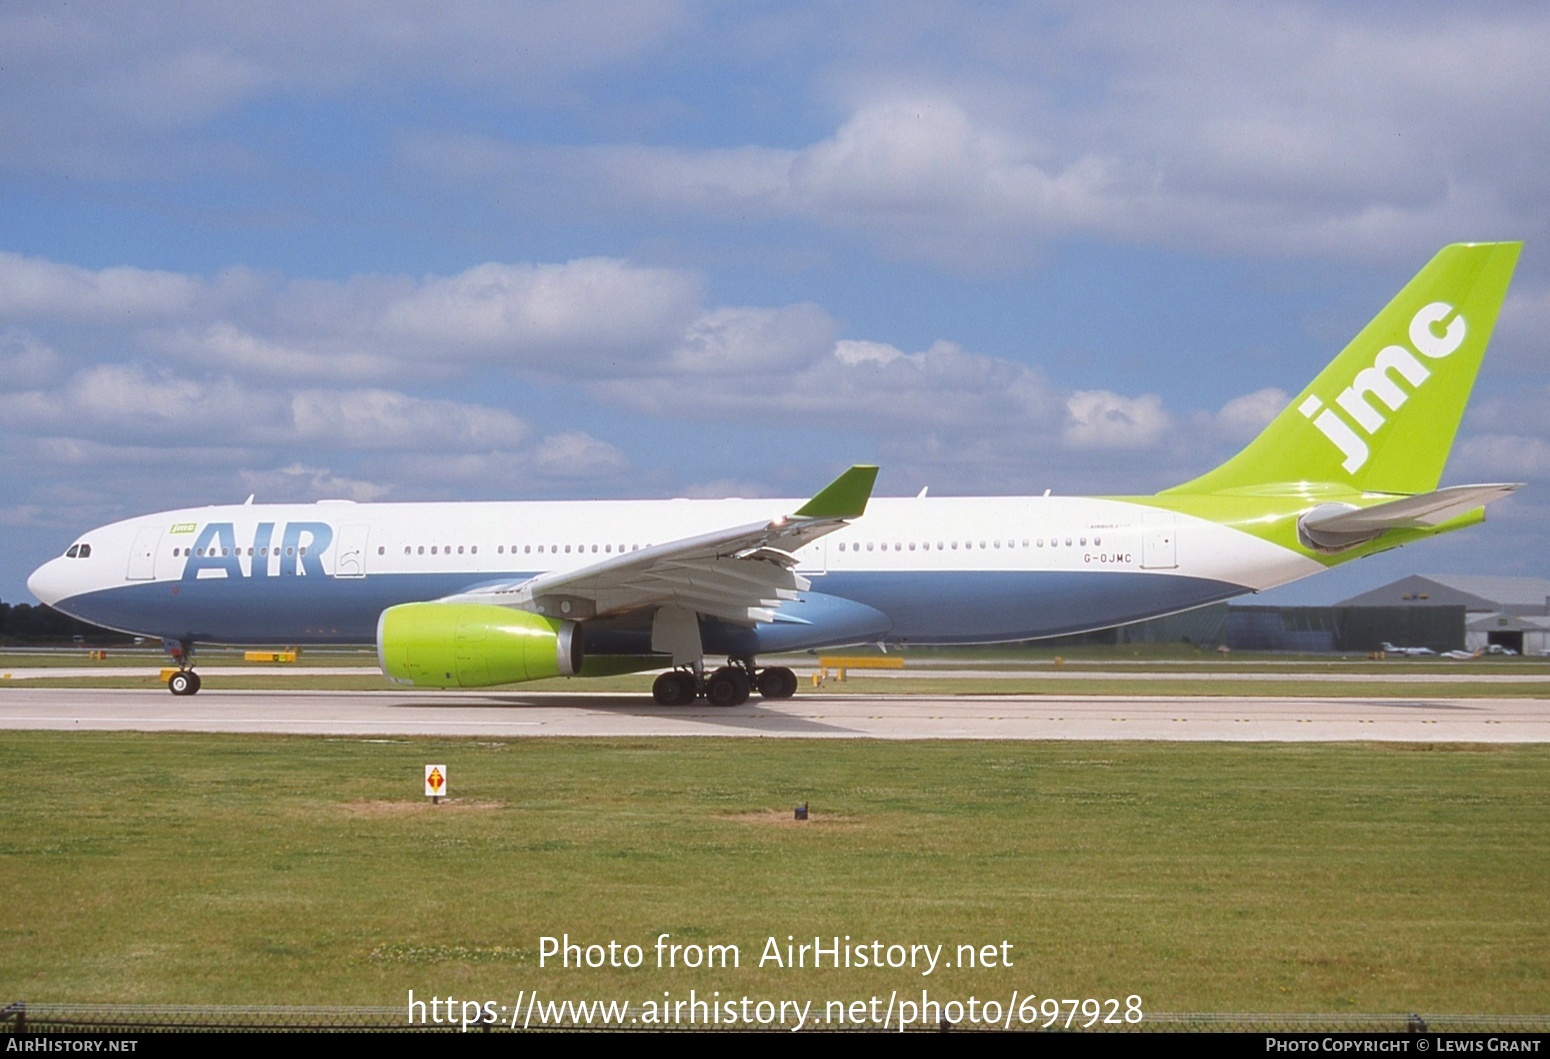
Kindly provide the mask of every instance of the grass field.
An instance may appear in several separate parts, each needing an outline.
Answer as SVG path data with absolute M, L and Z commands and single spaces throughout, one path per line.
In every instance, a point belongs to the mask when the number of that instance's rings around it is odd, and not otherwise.
M 8 732 L 0 746 L 6 789 L 0 847 L 0 1001 L 401 1004 L 408 990 L 509 1001 L 519 990 L 640 1000 L 695 989 L 769 997 L 847 998 L 927 987 L 940 997 L 1021 993 L 1081 997 L 1143 995 L 1148 1011 L 1396 1011 L 1547 1013 L 1550 1002 L 1550 746 L 1083 744 L 745 740 L 439 740 Z M 1011 969 L 783 970 L 756 965 L 769 936 L 906 943 L 1011 944 Z M 568 933 L 577 941 L 643 945 L 649 964 L 640 970 L 538 968 L 539 936 Z M 714 971 L 656 970 L 650 946 L 663 931 L 682 944 L 737 944 L 742 966 Z M 454 801 L 434 807 L 419 796 L 423 763 L 446 763 Z M 792 823 L 791 805 L 809 801 L 814 819 Z

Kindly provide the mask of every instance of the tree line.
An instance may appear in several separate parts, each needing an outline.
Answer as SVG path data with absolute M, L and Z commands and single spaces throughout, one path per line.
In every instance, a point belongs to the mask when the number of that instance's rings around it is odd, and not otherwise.
M 131 637 L 104 629 L 68 616 L 46 605 L 12 604 L 0 602 L 0 646 L 86 643 L 94 645 L 131 643 Z

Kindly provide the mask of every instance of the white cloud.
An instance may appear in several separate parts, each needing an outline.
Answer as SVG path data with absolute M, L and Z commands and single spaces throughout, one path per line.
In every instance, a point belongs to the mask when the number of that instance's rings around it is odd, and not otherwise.
M 428 451 L 461 451 L 520 446 L 530 431 L 526 423 L 507 411 L 445 400 L 427 400 L 379 389 L 344 391 L 305 390 L 293 395 L 290 408 L 295 439 L 313 442 L 330 449 L 388 449 Z
M 248 437 L 260 436 L 283 422 L 283 402 L 276 396 L 244 390 L 229 379 L 199 380 L 131 364 L 104 364 L 78 371 L 56 389 L 0 394 L 0 424 L 37 436 L 77 437 L 100 441 L 132 442 L 150 440 L 167 443 L 200 439 L 217 446 L 230 445 Z
M 483 264 L 452 277 L 429 277 L 415 291 L 384 306 L 376 330 L 402 348 L 417 348 L 437 360 L 469 352 L 490 351 L 526 366 L 605 365 L 619 371 L 628 359 L 672 340 L 695 315 L 700 294 L 698 281 L 679 271 L 638 267 L 613 259 L 584 259 L 561 265 Z
M 1543 480 L 1550 477 L 1550 440 L 1540 437 L 1505 434 L 1482 434 L 1461 439 L 1449 464 L 1450 475 L 1454 473 L 1478 480 L 1493 481 Z
M 224 319 L 205 326 L 145 334 L 145 345 L 161 353 L 206 370 L 223 369 L 241 374 L 279 379 L 371 380 L 390 375 L 394 366 L 392 357 L 343 348 L 329 336 L 298 336 L 292 341 L 257 336 Z
M 1545 343 L 1550 331 L 1550 285 L 1537 277 L 1520 275 L 1513 282 L 1501 311 L 1490 349 L 1490 363 L 1500 358 L 1508 365 L 1519 370 L 1543 372 L 1547 366 Z
M 953 343 L 939 342 L 922 353 L 908 354 L 883 344 L 848 340 L 840 342 L 800 369 L 778 374 L 751 373 L 697 409 L 698 414 L 736 419 L 750 415 L 828 424 L 837 428 L 889 432 L 902 430 L 977 433 L 1010 425 L 1021 431 L 1028 422 L 1047 422 L 1060 415 L 1057 397 L 1042 373 L 1019 364 L 964 351 Z M 669 415 L 682 406 L 682 383 L 675 378 L 609 381 L 592 384 L 588 390 L 608 401 L 652 414 Z
M 1280 388 L 1265 388 L 1254 392 L 1234 398 L 1225 403 L 1212 419 L 1212 425 L 1221 437 L 1230 442 L 1246 443 L 1258 435 L 1287 405 L 1290 396 Z
M 436 452 L 516 447 L 525 442 L 530 430 L 522 419 L 504 410 L 456 401 L 418 398 L 387 390 L 255 389 L 226 377 L 196 378 L 133 364 L 107 364 L 79 371 L 56 389 L 0 394 L 0 425 L 33 437 L 52 438 L 55 444 L 184 445 L 198 442 L 217 448 L 279 449 L 306 446 L 334 451 L 408 450 Z
M 560 434 L 546 437 L 537 445 L 532 462 L 534 470 L 545 478 L 578 479 L 594 478 L 622 472 L 629 467 L 629 459 L 614 446 L 579 431 L 568 431 Z
M 840 42 L 844 57 L 817 80 L 842 106 L 831 133 L 794 146 L 766 140 L 700 147 L 631 141 L 567 147 L 424 128 L 403 141 L 407 159 L 445 179 L 487 181 L 492 191 L 518 182 L 547 205 L 637 218 L 642 207 L 734 224 L 797 217 L 831 229 L 862 230 L 893 254 L 982 267 L 1023 260 L 1051 241 L 1081 236 L 1221 251 L 1408 260 L 1458 238 L 1499 237 L 1541 229 L 1550 217 L 1542 195 L 1550 145 L 1519 130 L 1550 125 L 1550 97 L 1540 90 L 1543 43 L 1550 35 L 1550 13 L 1532 5 L 1407 16 L 1385 10 L 1289 3 L 1254 6 L 1205 1 L 1178 9 L 1092 3 L 1051 18 L 1036 5 L 978 11 L 966 18 L 864 5 L 806 30 Z
M 722 375 L 752 373 L 761 374 L 807 365 L 834 347 L 835 322 L 816 305 L 802 304 L 774 310 L 742 307 L 713 309 L 702 313 L 684 329 L 683 337 L 670 356 L 671 367 L 679 372 Z
M 327 469 L 296 463 L 285 467 L 266 470 L 243 470 L 239 476 L 245 489 L 263 502 L 308 501 L 320 499 L 342 499 L 364 502 L 384 500 L 392 494 L 392 487 L 337 474 Z
M 49 346 L 25 331 L 13 329 L 0 334 L 0 389 L 22 389 L 48 383 L 56 379 L 64 367 L 63 358 Z
M 832 341 L 834 324 L 820 308 L 806 304 L 777 308 L 702 308 L 700 279 L 687 272 L 604 258 L 580 259 L 559 264 L 485 263 L 447 277 L 357 276 L 343 281 L 283 280 L 239 268 L 211 278 L 122 267 L 95 271 L 12 254 L 0 254 L 0 320 L 37 321 L 37 328 L 109 327 L 124 345 L 178 361 L 199 372 L 229 371 L 270 386 L 277 380 L 366 381 L 402 374 L 415 377 L 478 365 L 563 376 L 626 377 L 656 372 L 672 361 L 680 371 L 737 371 L 761 360 L 774 366 L 802 359 Z M 170 386 L 186 388 L 186 380 L 169 376 Z
M 1066 443 L 1076 449 L 1125 450 L 1157 445 L 1172 424 L 1171 419 L 1163 409 L 1161 396 L 1150 394 L 1132 398 L 1104 390 L 1074 392 L 1066 401 L 1068 417 L 1062 434 Z
M 692 499 L 719 499 L 736 498 L 749 499 L 760 498 L 771 495 L 767 484 L 743 479 L 719 478 L 690 484 L 677 491 L 675 495 Z
M 590 488 L 613 488 L 629 480 L 632 464 L 626 455 L 614 446 L 580 431 L 567 431 L 541 438 L 536 444 L 520 449 L 477 452 L 455 452 L 434 456 L 419 453 L 405 454 L 387 466 L 395 480 L 419 483 L 418 492 L 425 493 L 424 482 L 434 483 L 440 489 L 455 488 L 462 492 L 488 496 L 519 497 L 554 488 L 584 484 Z
M 212 147 L 205 125 L 257 100 L 308 101 L 321 95 L 354 91 L 396 102 L 404 82 L 450 86 L 505 100 L 520 100 L 657 47 L 683 24 L 681 0 L 579 0 L 562 4 L 541 0 L 450 0 L 433 8 L 402 0 L 369 4 L 275 0 L 258 19 L 240 4 L 183 1 L 148 10 L 99 6 L 88 9 L 10 5 L 0 10 L 0 40 L 6 41 L 9 92 L 0 97 L 0 140 L 8 145 L 0 166 L 106 180 L 223 167 L 259 168 L 269 161 L 242 148 Z
M 120 321 L 169 316 L 190 311 L 205 285 L 198 279 L 181 274 L 119 266 L 95 271 L 7 252 L 0 252 L 0 320 L 67 319 L 78 321 Z

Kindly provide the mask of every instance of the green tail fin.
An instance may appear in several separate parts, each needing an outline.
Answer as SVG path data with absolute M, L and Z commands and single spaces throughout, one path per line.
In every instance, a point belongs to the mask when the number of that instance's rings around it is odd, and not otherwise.
M 1321 484 L 1339 491 L 1416 494 L 1436 488 L 1516 263 L 1521 243 L 1454 244 L 1443 249 L 1269 425 L 1247 448 L 1211 472 L 1166 492 L 1170 493 L 1293 492 Z

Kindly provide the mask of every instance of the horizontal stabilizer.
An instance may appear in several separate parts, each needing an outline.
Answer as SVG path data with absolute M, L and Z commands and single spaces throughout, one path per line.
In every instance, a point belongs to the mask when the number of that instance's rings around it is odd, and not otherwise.
M 1364 508 L 1343 504 L 1327 504 L 1314 508 L 1298 521 L 1303 536 L 1320 549 L 1344 548 L 1372 539 L 1387 530 L 1432 528 L 1504 497 L 1519 488 L 1519 484 L 1485 484 L 1449 487 Z

